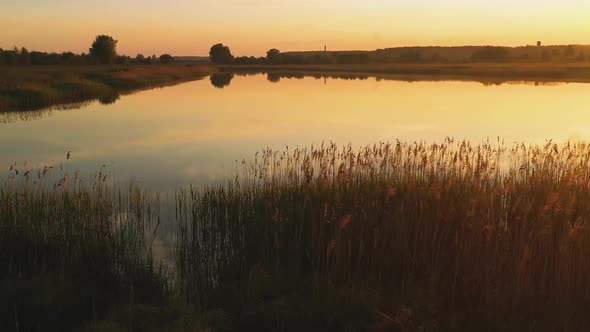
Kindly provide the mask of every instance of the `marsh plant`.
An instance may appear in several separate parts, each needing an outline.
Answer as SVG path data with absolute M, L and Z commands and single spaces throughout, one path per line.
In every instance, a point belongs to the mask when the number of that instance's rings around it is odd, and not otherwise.
M 590 215 L 590 145 L 582 142 L 558 145 L 549 141 L 545 145 L 505 144 L 499 140 L 478 145 L 446 139 L 442 144 L 410 143 L 382 143 L 359 149 L 331 144 L 307 148 L 261 151 L 252 162 L 242 162 L 242 170 L 227 184 L 203 189 L 193 188 L 179 192 L 177 200 L 178 236 L 177 251 L 178 286 L 184 300 L 201 308 L 220 305 L 220 294 L 233 294 L 232 306 L 251 305 L 253 299 L 282 303 L 291 293 L 306 292 L 311 298 L 325 288 L 336 289 L 370 307 L 379 326 L 411 331 L 422 330 L 477 329 L 485 325 L 491 330 L 582 330 L 590 327 L 587 309 L 590 304 L 590 232 L 586 224 Z M 269 280 L 279 280 L 280 291 L 262 293 L 252 280 L 266 275 L 266 289 L 274 286 Z M 289 330 L 275 324 L 277 330 Z
M 358 148 L 330 144 L 277 151 L 265 148 L 250 161 L 243 160 L 231 181 L 209 187 L 178 189 L 174 203 L 176 231 L 173 264 L 169 270 L 155 259 L 151 249 L 160 224 L 160 203 L 158 195 L 140 190 L 136 184 L 120 190 L 109 186 L 102 168 L 88 184 L 68 168 L 31 170 L 13 165 L 0 190 L 0 303 L 3 330 L 66 329 L 82 326 L 115 326 L 123 330 L 181 330 L 207 328 L 211 330 L 328 331 L 404 330 L 409 331 L 486 330 L 580 331 L 590 327 L 586 308 L 590 305 L 590 232 L 586 224 L 590 215 L 590 144 L 582 142 L 558 144 L 549 141 L 542 145 L 505 144 L 500 140 L 478 144 L 448 139 L 439 144 L 393 142 Z
M 158 224 L 158 196 L 144 193 L 137 185 L 130 185 L 127 190 L 114 190 L 106 184 L 106 176 L 102 170 L 97 173 L 93 182 L 87 185 L 82 182 L 78 171 L 67 173 L 63 167 L 57 176 L 50 175 L 54 168 L 47 167 L 37 170 L 19 169 L 13 164 L 8 177 L 4 179 L 0 191 L 0 287 L 2 295 L 0 302 L 0 325 L 2 330 L 69 330 L 85 322 L 102 320 L 116 306 L 124 307 L 126 314 L 133 316 L 133 306 L 137 303 L 165 303 L 168 298 L 168 281 L 166 271 L 162 265 L 154 261 L 150 244 L 156 235 Z

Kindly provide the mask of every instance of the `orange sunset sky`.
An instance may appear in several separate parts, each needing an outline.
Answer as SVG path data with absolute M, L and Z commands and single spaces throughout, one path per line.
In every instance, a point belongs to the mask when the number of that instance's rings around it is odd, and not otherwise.
M 590 1 L 568 0 L 512 0 L 485 1 L 481 0 L 415 0 L 411 1 L 387 0 L 354 1 L 350 0 L 206 0 L 199 1 L 179 0 L 52 0 L 0 0 L 0 48 L 24 47 L 36 50 L 86 52 L 96 34 L 110 34 L 119 40 L 118 53 L 135 56 L 138 52 L 146 55 L 168 53 L 175 55 L 206 55 L 211 44 L 221 42 L 230 46 L 235 55 L 262 55 L 270 48 L 276 47 L 282 51 L 322 49 L 325 43 L 330 50 L 371 49 L 398 46 L 421 45 L 474 45 L 491 44 L 507 46 L 533 44 L 540 39 L 545 44 L 590 44 Z

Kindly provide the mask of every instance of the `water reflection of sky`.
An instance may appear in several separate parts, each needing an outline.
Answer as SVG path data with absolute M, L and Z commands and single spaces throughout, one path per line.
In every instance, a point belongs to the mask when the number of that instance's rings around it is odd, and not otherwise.
M 274 77 L 270 81 L 266 75 L 234 75 L 229 82 L 217 80 L 218 87 L 213 86 L 211 80 L 204 80 L 123 96 L 113 104 L 105 105 L 94 102 L 77 110 L 55 111 L 45 114 L 41 113 L 24 120 L 14 116 L 0 125 L 0 176 L 5 176 L 10 164 L 53 165 L 65 164 L 67 151 L 72 151 L 69 170 L 79 169 L 90 178 L 104 163 L 110 176 L 118 182 L 128 182 L 132 177 L 151 190 L 163 191 L 190 184 L 208 183 L 233 172 L 235 160 L 252 156 L 256 150 L 266 147 L 303 146 L 330 140 L 343 144 L 364 145 L 383 140 L 415 140 L 440 141 L 446 136 L 477 141 L 502 136 L 507 142 L 518 141 L 539 143 L 551 138 L 555 140 L 586 139 L 590 137 L 590 84 L 570 84 L 547 86 L 530 84 L 486 85 L 475 82 L 412 82 L 369 79 L 359 80 L 298 78 Z

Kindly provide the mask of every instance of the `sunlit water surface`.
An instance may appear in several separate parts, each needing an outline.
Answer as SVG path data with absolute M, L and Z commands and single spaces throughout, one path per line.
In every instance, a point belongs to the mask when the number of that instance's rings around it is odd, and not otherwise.
M 257 150 L 268 147 L 275 149 L 316 144 L 326 141 L 359 146 L 390 140 L 440 142 L 447 136 L 476 142 L 501 136 L 506 142 L 544 143 L 548 138 L 557 141 L 586 139 L 590 137 L 590 84 L 539 85 L 535 83 L 488 85 L 477 82 L 444 81 L 434 82 L 416 82 L 370 79 L 358 80 L 304 78 L 280 79 L 259 75 L 236 76 L 229 82 L 207 79 L 123 96 L 113 104 L 105 105 L 95 102 L 74 110 L 34 112 L 28 115 L 0 114 L 0 180 L 5 181 L 11 163 L 22 169 L 52 165 L 55 173 L 80 170 L 83 177 L 91 179 L 104 164 L 110 183 L 128 183 L 132 178 L 151 191 L 170 192 L 179 187 L 216 182 L 236 172 L 236 160 L 251 158 Z M 71 160 L 66 160 L 67 151 L 71 151 Z

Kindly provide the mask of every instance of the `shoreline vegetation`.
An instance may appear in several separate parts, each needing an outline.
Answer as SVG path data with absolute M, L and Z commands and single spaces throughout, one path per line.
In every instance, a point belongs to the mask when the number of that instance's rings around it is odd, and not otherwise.
M 58 65 L 0 66 L 0 112 L 37 110 L 60 105 L 67 108 L 69 104 L 81 103 L 96 100 L 104 104 L 113 103 L 122 95 L 140 90 L 160 87 L 203 78 L 216 70 L 212 67 L 201 65 L 167 65 Z
M 0 307 L 2 330 L 55 330 L 110 331 L 465 331 L 484 329 L 491 331 L 582 331 L 590 328 L 586 307 L 590 304 L 590 227 L 590 145 L 582 143 L 531 145 L 488 142 L 477 145 L 448 139 L 435 145 L 419 142 L 380 143 L 360 149 L 332 144 L 275 151 L 267 149 L 242 162 L 240 170 L 224 184 L 200 188 L 179 188 L 173 203 L 176 229 L 170 267 L 154 259 L 153 243 L 161 227 L 159 197 L 134 185 L 118 191 L 105 185 L 106 174 L 98 171 L 92 183 L 82 183 L 79 176 L 62 169 L 53 183 L 50 169 L 32 170 L 12 165 L 8 178 L 2 179 L 0 194 Z
M 38 110 L 58 106 L 66 108 L 70 105 L 96 100 L 104 104 L 113 103 L 122 95 L 145 89 L 167 86 L 189 81 L 202 79 L 208 76 L 226 72 L 231 73 L 266 73 L 281 77 L 301 77 L 305 76 L 367 78 L 419 81 L 467 80 L 490 84 L 499 84 L 512 81 L 526 81 L 548 83 L 590 83 L 590 63 L 575 63 L 511 63 L 449 64 L 445 63 L 415 64 L 392 64 L 298 65 L 227 65 L 205 64 L 126 65 L 18 66 L 0 66 L 0 112 Z
M 174 57 L 169 54 L 146 56 L 138 54 L 134 57 L 117 54 L 117 40 L 108 35 L 97 35 L 87 53 L 75 54 L 71 52 L 53 53 L 30 51 L 23 47 L 6 50 L 0 49 L 0 112 L 36 110 L 61 105 L 67 108 L 68 104 L 85 102 L 97 99 L 105 105 L 116 101 L 120 94 L 198 79 L 220 71 L 243 72 L 268 72 L 301 75 L 353 75 L 406 80 L 473 80 L 491 84 L 509 81 L 563 82 L 590 82 L 590 45 L 554 45 L 542 46 L 540 40 L 537 44 L 518 47 L 485 46 L 435 47 L 399 47 L 365 51 L 318 51 L 282 52 L 275 48 L 268 50 L 265 57 L 243 56 L 235 57 L 228 46 L 218 43 L 210 48 L 209 57 Z M 219 84 L 222 88 L 226 78 L 221 78 Z
M 367 76 L 379 78 L 418 81 L 471 80 L 486 83 L 501 83 L 509 81 L 521 81 L 567 83 L 590 83 L 590 63 L 551 63 L 467 63 L 459 64 L 439 63 L 417 64 L 356 64 L 302 65 L 295 64 L 291 65 L 220 65 L 216 66 L 220 71 L 238 72 L 269 72 L 281 74 L 325 75 L 337 74 Z

